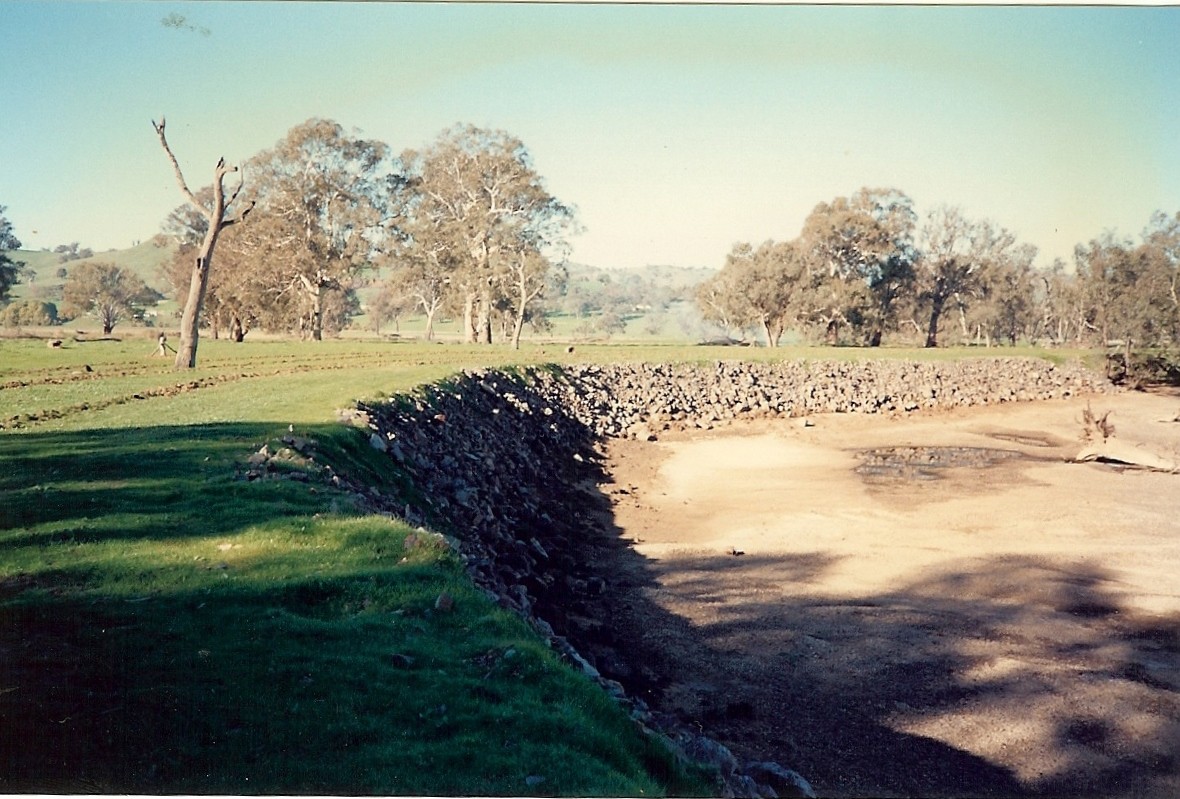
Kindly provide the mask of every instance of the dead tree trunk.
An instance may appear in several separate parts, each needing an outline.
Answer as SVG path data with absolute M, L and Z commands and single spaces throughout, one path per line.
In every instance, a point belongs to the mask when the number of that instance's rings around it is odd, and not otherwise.
M 178 162 L 165 137 L 165 121 L 163 117 L 159 123 L 152 122 L 161 144 L 173 167 L 176 179 L 183 195 L 207 220 L 208 226 L 198 254 L 194 261 L 187 297 L 183 308 L 179 342 L 174 366 L 178 369 L 196 367 L 200 316 L 207 288 L 214 250 L 220 233 L 223 229 L 244 219 L 253 207 L 252 202 L 239 213 L 231 216 L 228 210 L 237 197 L 242 187 L 242 180 L 230 198 L 226 199 L 223 182 L 226 174 L 238 171 L 237 167 L 226 166 L 223 158 L 215 165 L 213 187 L 213 204 L 211 208 L 203 207 L 187 186 Z

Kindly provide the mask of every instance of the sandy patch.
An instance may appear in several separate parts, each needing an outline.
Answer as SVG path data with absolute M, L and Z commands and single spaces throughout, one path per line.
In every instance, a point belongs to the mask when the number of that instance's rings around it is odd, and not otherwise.
M 699 719 L 744 756 L 773 758 L 801 771 L 824 793 L 850 795 L 1180 795 L 1180 476 L 1097 463 L 1067 463 L 1078 452 L 1084 399 L 980 408 L 894 419 L 845 415 L 751 423 L 694 435 L 672 434 L 656 442 L 617 442 L 610 450 L 614 523 L 649 565 L 651 579 L 628 622 L 660 645 L 647 656 L 663 663 L 665 709 Z M 1177 395 L 1125 394 L 1091 399 L 1095 411 L 1109 410 L 1120 443 L 1176 460 L 1180 439 Z

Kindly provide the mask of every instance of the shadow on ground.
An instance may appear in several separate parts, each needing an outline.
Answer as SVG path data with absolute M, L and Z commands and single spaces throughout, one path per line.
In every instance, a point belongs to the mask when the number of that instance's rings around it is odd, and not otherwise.
M 1180 617 L 1142 617 L 1119 602 L 1116 577 L 1097 566 L 1018 557 L 973 560 L 885 594 L 849 598 L 818 595 L 814 583 L 836 561 L 822 553 L 785 557 L 683 554 L 649 561 L 627 546 L 611 517 L 607 497 L 598 498 L 608 546 L 597 548 L 597 562 L 610 587 L 597 613 L 602 626 L 597 635 L 574 635 L 599 667 L 653 707 L 722 741 L 744 760 L 774 760 L 803 774 L 822 796 L 1180 796 Z

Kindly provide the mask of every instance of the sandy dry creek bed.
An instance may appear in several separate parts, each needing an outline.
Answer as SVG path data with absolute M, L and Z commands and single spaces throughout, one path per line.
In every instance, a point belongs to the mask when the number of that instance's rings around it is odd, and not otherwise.
M 744 423 L 709 432 L 661 434 L 657 442 L 615 441 L 609 447 L 608 524 L 630 547 L 618 550 L 616 597 L 609 622 L 629 647 L 625 670 L 655 708 L 699 724 L 743 759 L 773 759 L 803 774 L 822 796 L 996 796 L 1057 795 L 1180 797 L 1180 475 L 1100 463 L 1066 463 L 1078 450 L 1084 400 L 1061 400 L 889 418 L 845 415 Z M 1091 399 L 1094 411 L 1110 411 L 1117 441 L 1175 459 L 1180 453 L 1180 395 L 1128 393 Z

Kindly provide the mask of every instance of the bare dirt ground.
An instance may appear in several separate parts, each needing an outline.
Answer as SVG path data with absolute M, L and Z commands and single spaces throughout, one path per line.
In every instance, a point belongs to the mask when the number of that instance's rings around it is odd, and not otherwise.
M 611 523 L 633 552 L 619 555 L 610 623 L 630 664 L 618 667 L 656 709 L 698 724 L 744 759 L 773 759 L 802 773 L 822 796 L 1180 796 L 1180 476 L 1102 463 L 1067 463 L 1079 450 L 1083 399 L 997 406 L 898 418 L 840 415 L 745 423 L 709 432 L 663 434 L 658 442 L 614 441 L 609 451 Z M 1090 399 L 1095 411 L 1111 410 L 1118 441 L 1176 460 L 1180 451 L 1180 393 L 1131 393 Z

